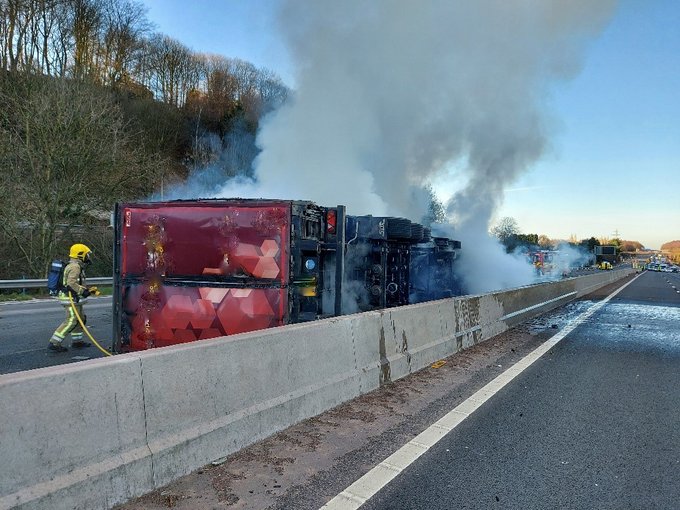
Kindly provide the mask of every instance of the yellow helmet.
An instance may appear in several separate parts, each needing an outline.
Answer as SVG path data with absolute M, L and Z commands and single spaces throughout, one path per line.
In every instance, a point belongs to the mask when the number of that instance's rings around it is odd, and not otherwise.
M 78 243 L 71 246 L 69 254 L 70 258 L 78 259 L 84 262 L 89 261 L 89 255 L 91 251 L 86 245 Z

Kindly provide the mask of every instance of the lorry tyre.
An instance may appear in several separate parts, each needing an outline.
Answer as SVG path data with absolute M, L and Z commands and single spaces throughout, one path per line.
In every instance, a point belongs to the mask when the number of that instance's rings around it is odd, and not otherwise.
M 402 239 L 407 240 L 411 238 L 411 221 L 405 218 L 388 217 L 386 220 L 386 235 L 388 239 Z
M 411 223 L 411 242 L 418 243 L 422 241 L 424 236 L 424 227 L 417 223 Z

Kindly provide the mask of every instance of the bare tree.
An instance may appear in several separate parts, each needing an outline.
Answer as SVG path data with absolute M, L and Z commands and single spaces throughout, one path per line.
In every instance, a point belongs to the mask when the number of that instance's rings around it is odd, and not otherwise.
M 194 57 L 197 62 L 197 69 L 200 77 L 197 88 L 193 89 L 187 99 L 185 106 L 185 110 L 196 122 L 194 137 L 199 137 L 199 124 L 206 129 L 218 133 L 221 137 L 224 133 L 225 121 L 231 117 L 236 107 L 235 95 L 237 86 L 235 77 L 231 73 L 229 60 L 221 56 L 209 55 L 195 55 Z
M 497 238 L 502 244 L 506 244 L 511 238 L 515 237 L 521 233 L 517 221 L 511 217 L 503 217 L 495 226 L 491 228 L 490 233 Z
M 40 44 L 39 40 L 40 24 L 40 13 L 45 7 L 44 3 L 40 0 L 25 0 L 22 19 L 21 41 L 20 46 L 22 50 L 20 57 L 19 66 L 22 70 L 35 72 L 40 70 L 39 57 L 40 59 Z
M 259 73 L 257 84 L 257 88 L 261 101 L 261 107 L 260 116 L 264 115 L 277 108 L 285 102 L 289 94 L 289 90 L 277 74 L 270 70 L 266 69 L 262 69 Z
M 44 41 L 47 47 L 43 49 L 48 55 L 46 58 L 49 63 L 45 70 L 46 74 L 61 78 L 66 77 L 70 71 L 70 66 L 73 60 L 73 53 L 75 46 L 73 36 L 72 24 L 73 18 L 71 10 L 71 0 L 55 0 L 54 8 L 50 15 L 50 23 L 49 40 Z
M 147 45 L 148 57 L 146 61 L 152 74 L 151 87 L 157 97 L 165 102 L 174 106 L 182 106 L 190 89 L 197 87 L 200 81 L 199 62 L 188 48 L 176 40 L 160 34 L 156 34 L 149 41 Z
M 98 41 L 103 22 L 102 4 L 94 0 L 71 0 L 72 18 L 72 32 L 74 44 L 72 77 L 80 80 L 96 78 L 98 74 L 96 64 L 96 57 L 98 49 Z
M 25 29 L 25 14 L 26 2 L 23 0 L 4 0 L 2 5 L 4 26 L 3 31 L 3 68 L 16 72 L 19 68 L 19 64 L 23 51 L 23 45 Z
M 8 69 L 9 33 L 10 16 L 9 15 L 9 5 L 7 0 L 0 0 L 0 69 L 4 70 Z
M 222 117 L 234 109 L 238 85 L 237 80 L 232 71 L 230 61 L 223 57 L 213 56 L 207 58 L 206 96 L 208 101 L 216 111 L 218 117 Z
M 2 141 L 1 184 L 5 194 L 0 209 L 3 220 L 0 225 L 5 238 L 15 244 L 31 273 L 37 275 L 44 271 L 59 239 L 75 228 L 81 228 L 100 212 L 110 210 L 115 200 L 147 194 L 158 170 L 156 162 L 146 159 L 132 143 L 119 109 L 108 94 L 76 81 L 57 81 L 35 76 L 5 76 L 0 90 L 0 137 Z M 32 233 L 30 238 L 25 237 L 28 230 Z
M 103 84 L 114 86 L 131 78 L 143 47 L 143 38 L 150 29 L 150 25 L 146 17 L 146 10 L 140 3 L 130 1 L 108 0 L 105 18 L 105 27 L 102 44 L 103 66 Z
M 201 98 L 201 112 L 220 114 L 220 119 L 238 117 L 246 120 L 250 130 L 254 132 L 261 117 L 285 100 L 287 89 L 275 74 L 240 59 L 195 54 L 180 42 L 159 33 L 147 38 L 150 28 L 144 5 L 136 0 L 0 0 L 0 63 L 2 68 L 12 71 L 33 72 L 88 81 L 98 84 L 124 88 L 139 96 L 150 90 L 156 98 L 176 107 L 184 106 L 191 94 L 193 100 Z
M 236 100 L 243 100 L 250 95 L 256 90 L 258 77 L 258 70 L 252 63 L 239 59 L 231 59 L 231 72 L 236 80 L 237 87 L 236 92 Z

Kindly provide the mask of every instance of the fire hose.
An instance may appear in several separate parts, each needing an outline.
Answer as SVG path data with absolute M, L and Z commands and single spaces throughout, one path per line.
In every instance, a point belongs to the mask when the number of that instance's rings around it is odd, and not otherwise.
M 71 292 L 68 292 L 69 299 L 71 307 L 80 325 L 89 338 L 99 350 L 107 356 L 112 356 L 112 353 L 103 348 L 93 337 L 90 333 L 88 329 L 85 325 L 75 306 Z M 94 290 L 91 292 L 96 295 L 99 295 L 99 291 L 94 287 L 89 288 Z

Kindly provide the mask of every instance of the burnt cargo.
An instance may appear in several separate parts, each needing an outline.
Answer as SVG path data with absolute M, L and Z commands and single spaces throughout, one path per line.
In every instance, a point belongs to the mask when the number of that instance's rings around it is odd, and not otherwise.
M 460 249 L 460 242 L 445 238 L 432 238 L 429 229 L 403 218 L 346 215 L 344 206 L 323 207 L 311 202 L 255 199 L 208 199 L 117 204 L 115 211 L 113 349 L 117 352 L 134 351 L 212 338 L 349 313 L 385 308 L 460 295 L 454 262 Z

